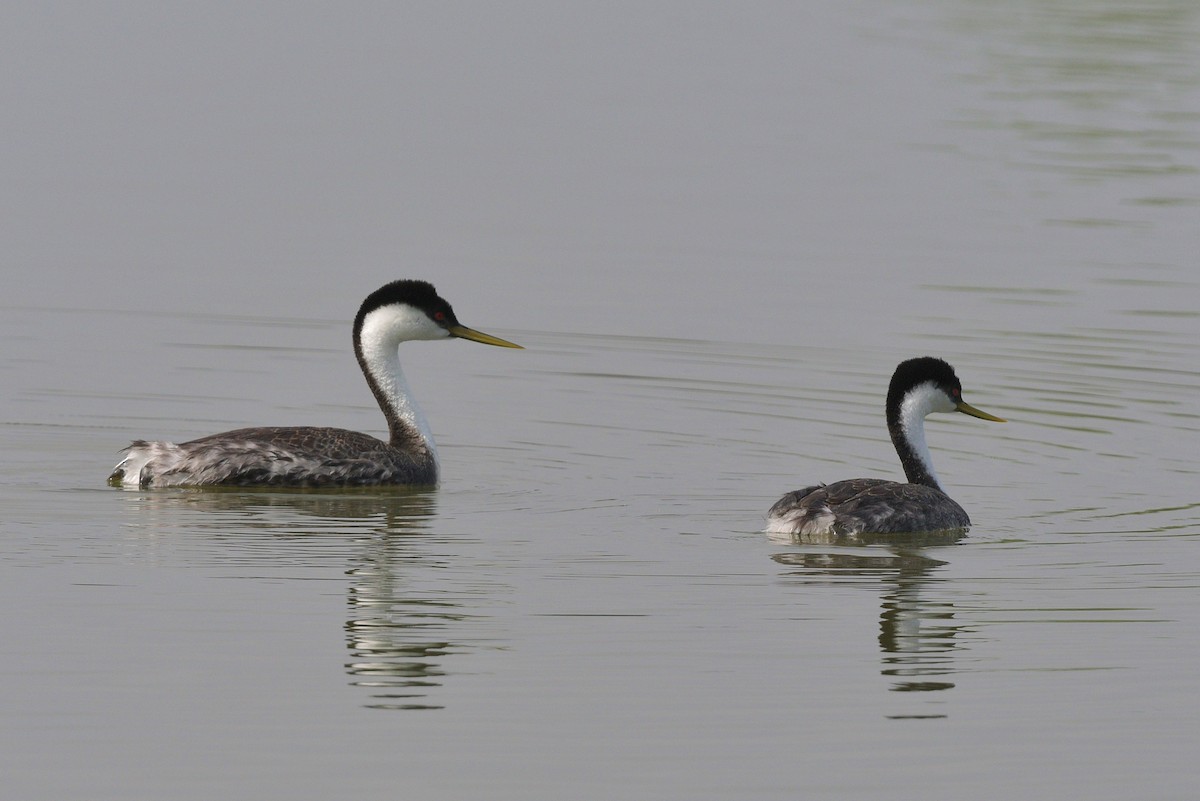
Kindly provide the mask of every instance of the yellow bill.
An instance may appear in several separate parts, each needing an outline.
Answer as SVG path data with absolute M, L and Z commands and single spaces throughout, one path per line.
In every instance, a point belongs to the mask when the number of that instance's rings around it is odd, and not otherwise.
M 959 399 L 956 405 L 956 410 L 974 417 L 985 420 L 996 422 L 1007 422 L 1006 420 L 990 414 L 974 407 Z
M 497 346 L 511 348 L 523 349 L 523 346 L 508 341 L 461 325 L 455 325 L 447 328 L 450 334 L 457 337 L 481 343 Z

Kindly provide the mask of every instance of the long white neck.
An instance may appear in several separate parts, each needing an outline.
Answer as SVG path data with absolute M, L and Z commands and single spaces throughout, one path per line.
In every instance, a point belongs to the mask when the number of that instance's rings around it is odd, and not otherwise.
M 410 391 L 399 360 L 398 347 L 404 340 L 445 338 L 447 334 L 420 312 L 409 307 L 399 306 L 379 309 L 367 315 L 363 322 L 356 348 L 362 368 L 388 422 L 392 446 L 424 452 L 436 462 L 437 452 L 430 425 Z
M 921 385 L 905 395 L 894 419 L 889 421 L 889 431 L 908 480 L 912 483 L 926 484 L 942 491 L 925 438 L 924 418 L 930 413 L 937 411 L 953 411 L 954 407 L 946 394 L 930 383 Z

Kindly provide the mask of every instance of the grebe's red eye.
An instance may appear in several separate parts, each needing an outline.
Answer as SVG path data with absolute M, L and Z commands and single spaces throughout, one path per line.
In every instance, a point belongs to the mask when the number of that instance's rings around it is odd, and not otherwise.
M 434 319 L 439 322 L 445 321 L 446 317 L 444 312 L 439 311 L 434 313 Z

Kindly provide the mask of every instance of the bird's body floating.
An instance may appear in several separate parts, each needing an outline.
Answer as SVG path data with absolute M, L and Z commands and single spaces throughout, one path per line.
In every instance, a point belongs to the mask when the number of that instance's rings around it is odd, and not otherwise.
M 939 359 L 924 357 L 901 362 L 891 380 L 886 405 L 888 429 L 909 483 L 875 479 L 851 479 L 824 485 L 815 485 L 784 495 L 768 512 L 767 532 L 800 536 L 841 536 L 867 533 L 880 534 L 965 529 L 971 525 L 968 514 L 945 493 L 937 479 L 924 436 L 924 417 L 933 412 L 960 412 L 982 419 L 999 422 L 1004 420 L 974 408 L 961 399 L 961 385 L 950 365 Z
M 263 427 L 238 429 L 181 443 L 134 441 L 108 479 L 111 485 L 133 487 L 214 486 L 281 486 L 428 485 L 437 483 L 439 468 L 436 447 L 427 422 L 408 389 L 399 361 L 398 346 L 404 341 L 458 338 L 504 347 L 520 348 L 515 344 L 460 325 L 450 305 L 425 281 L 403 280 L 390 283 L 366 297 L 353 323 L 355 355 L 388 423 L 389 439 L 385 441 L 358 432 L 326 427 Z

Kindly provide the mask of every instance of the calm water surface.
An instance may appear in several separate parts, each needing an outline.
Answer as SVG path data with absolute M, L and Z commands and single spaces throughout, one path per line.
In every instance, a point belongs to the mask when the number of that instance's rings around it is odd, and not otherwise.
M 492 17 L 482 29 L 512 87 L 507 105 L 496 102 L 490 75 L 445 74 L 447 120 L 467 113 L 448 93 L 467 91 L 492 123 L 440 143 L 436 113 L 414 133 L 430 162 L 404 184 L 414 206 L 426 180 L 448 188 L 400 241 L 313 222 L 348 219 L 353 192 L 386 205 L 372 169 L 392 170 L 375 139 L 324 208 L 304 193 L 264 206 L 237 191 L 219 162 L 199 185 L 89 172 L 80 192 L 111 188 L 136 236 L 88 242 L 89 215 L 68 202 L 62 238 L 15 232 L 8 260 L 28 278 L 0 313 L 0 478 L 1 718 L 0 781 L 11 798 L 613 798 L 1193 798 L 1195 790 L 1200 512 L 1200 360 L 1198 16 L 1191 4 L 949 3 L 814 5 L 816 10 L 569 16 L 527 6 L 517 17 L 550 38 Z M 382 281 L 408 274 L 435 280 L 466 323 L 526 345 L 512 352 L 462 342 L 405 344 L 401 357 L 440 443 L 445 481 L 437 490 L 314 492 L 122 491 L 103 485 L 120 449 L 135 437 L 186 438 L 244 425 L 317 423 L 384 433 L 349 346 L 349 321 L 361 297 Z M 766 510 L 781 493 L 815 481 L 900 474 L 881 416 L 887 381 L 897 361 L 927 352 L 954 363 L 970 402 L 1011 422 L 934 416 L 927 433 L 941 477 L 976 522 L 968 537 L 853 545 L 773 540 L 760 533 Z M 181 192 L 262 267 L 216 258 L 173 204 Z M 391 64 L 363 26 L 313 18 L 270 48 L 285 55 L 331 25 L 377 65 Z M 476 41 L 464 19 L 425 12 L 418 24 L 454 53 Z M 238 159 L 259 134 L 212 123 L 195 140 Z M 296 122 L 294 153 L 341 131 L 300 125 L 301 98 L 282 93 L 273 112 Z M 374 249 L 420 263 L 429 269 L 362 267 Z M 338 272 L 305 258 L 347 250 Z M 254 40 L 232 40 L 234 61 L 247 64 Z M 95 277 L 115 257 L 133 272 Z M 192 150 L 146 155 L 174 163 Z M 261 181 L 283 175 L 265 159 Z

